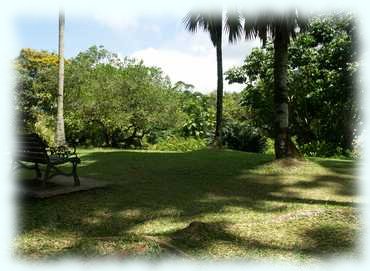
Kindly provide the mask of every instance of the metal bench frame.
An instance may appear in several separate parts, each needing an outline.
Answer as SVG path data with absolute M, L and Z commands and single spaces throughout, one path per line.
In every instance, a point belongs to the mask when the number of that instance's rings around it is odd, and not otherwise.
M 77 166 L 80 162 L 80 159 L 77 155 L 75 145 L 72 149 L 67 146 L 50 147 L 36 134 L 26 134 L 18 136 L 19 143 L 16 160 L 17 166 L 37 171 L 36 172 L 37 179 L 41 179 L 43 187 L 45 186 L 47 180 L 52 178 L 57 175 L 73 176 L 75 186 L 80 186 L 80 181 L 77 172 Z M 72 173 L 65 173 L 56 167 L 69 162 L 72 163 Z M 39 164 L 47 165 L 43 177 Z M 28 165 L 24 163 L 32 163 L 35 165 Z

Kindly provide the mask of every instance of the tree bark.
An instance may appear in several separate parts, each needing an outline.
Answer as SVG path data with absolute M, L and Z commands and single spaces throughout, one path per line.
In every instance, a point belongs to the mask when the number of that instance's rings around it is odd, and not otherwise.
M 275 155 L 276 159 L 292 157 L 300 157 L 299 151 L 291 140 L 289 132 L 289 117 L 288 94 L 287 79 L 288 55 L 289 35 L 287 25 L 286 23 L 280 23 L 276 25 L 276 30 L 274 40 L 274 95 L 275 117 L 275 122 L 274 126 L 275 130 Z
M 57 145 L 64 145 L 65 143 L 64 117 L 63 101 L 64 93 L 64 30 L 65 20 L 64 11 L 60 11 L 59 16 L 59 44 L 58 48 L 59 62 L 58 85 L 57 102 L 57 114 L 56 141 Z
M 217 85 L 216 106 L 216 123 L 214 139 L 214 144 L 217 148 L 222 146 L 222 124 L 223 102 L 223 74 L 222 53 L 222 39 L 220 39 L 216 47 L 217 63 Z

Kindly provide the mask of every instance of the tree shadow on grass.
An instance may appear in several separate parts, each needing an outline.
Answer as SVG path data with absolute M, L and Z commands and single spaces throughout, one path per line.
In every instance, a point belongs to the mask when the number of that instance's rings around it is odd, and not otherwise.
M 277 213 L 288 209 L 287 205 L 273 205 L 269 203 L 329 205 L 336 206 L 353 206 L 352 202 L 303 198 L 285 190 L 288 186 L 301 187 L 299 183 L 287 184 L 279 180 L 279 174 L 266 174 L 260 176 L 250 173 L 255 169 L 271 161 L 272 157 L 267 155 L 211 150 L 186 153 L 163 153 L 122 151 L 89 153 L 81 158 L 83 162 L 79 170 L 81 176 L 89 176 L 111 182 L 111 186 L 105 189 L 61 196 L 49 199 L 21 202 L 20 229 L 23 234 L 41 230 L 57 232 L 69 232 L 75 234 L 80 240 L 71 251 L 77 251 L 95 237 L 119 236 L 123 238 L 131 238 L 133 229 L 138 226 L 144 227 L 154 221 L 161 224 L 157 228 L 163 227 L 163 232 L 171 232 L 167 224 L 176 222 L 183 225 L 199 217 L 211 214 L 216 215 L 228 207 L 238 207 L 258 213 Z M 261 248 L 267 245 L 252 241 L 239 241 L 228 234 L 221 234 L 223 225 L 219 225 L 217 236 L 247 245 L 253 243 Z M 318 178 L 307 188 L 325 186 L 329 181 Z M 337 181 L 345 185 L 345 179 Z M 213 242 L 212 237 L 208 242 Z
M 291 245 L 272 242 L 268 242 L 245 237 L 238 236 L 225 229 L 227 228 L 227 223 L 221 222 L 206 223 L 198 222 L 193 222 L 184 229 L 171 232 L 166 234 L 167 242 L 185 252 L 192 251 L 199 251 L 206 250 L 211 247 L 217 242 L 227 243 L 231 245 L 239 248 L 247 254 L 254 251 L 264 251 L 268 255 L 267 251 L 271 252 L 275 251 L 279 254 L 283 253 L 294 253 L 306 258 L 323 258 L 336 255 L 342 255 L 347 252 L 353 253 L 356 246 L 356 239 L 353 235 L 357 235 L 357 231 L 349 226 L 324 224 L 301 232 L 301 237 L 304 241 L 305 246 L 297 245 Z
M 353 253 L 353 249 L 356 248 L 356 244 L 358 232 L 353 228 L 349 225 L 336 225 L 325 224 L 317 226 L 311 229 L 307 229 L 302 235 L 307 241 L 308 246 L 301 251 L 307 255 L 323 257 L 341 254 L 348 252 Z M 357 255 L 359 251 L 356 250 Z
M 354 160 L 345 160 L 329 159 L 313 158 L 311 160 L 320 165 L 327 168 L 336 173 L 341 174 L 345 174 L 352 175 L 355 173 L 358 166 L 358 162 Z
M 204 250 L 210 247 L 216 242 L 223 242 L 228 243 L 251 250 L 256 249 L 272 249 L 287 250 L 282 247 L 265 244 L 257 240 L 243 238 L 234 234 L 227 230 L 228 223 L 223 221 L 215 222 L 207 222 L 207 223 L 195 221 L 184 228 L 164 234 L 162 237 L 167 238 L 167 242 L 185 251 L 192 250 Z

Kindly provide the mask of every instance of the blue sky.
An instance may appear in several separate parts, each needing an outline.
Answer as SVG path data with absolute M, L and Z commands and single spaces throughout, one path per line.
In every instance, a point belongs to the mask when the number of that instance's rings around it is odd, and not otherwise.
M 120 53 L 124 55 L 128 55 L 138 50 L 153 47 L 159 46 L 171 40 L 179 31 L 178 27 L 181 26 L 181 19 L 165 17 L 167 19 L 157 18 L 139 18 L 129 21 L 119 18 L 100 16 L 98 15 L 91 18 L 87 16 L 75 16 L 68 17 L 66 13 L 65 40 L 65 53 L 67 57 L 73 57 L 80 51 L 85 49 L 93 45 L 103 45 L 109 49 Z M 20 47 L 29 47 L 37 49 L 57 50 L 58 24 L 58 15 L 56 12 L 55 17 L 47 16 L 26 16 L 18 17 L 15 21 L 18 39 L 20 43 Z M 137 24 L 140 19 L 140 25 Z
M 93 45 L 104 45 L 107 49 L 120 55 L 138 58 L 143 60 L 145 64 L 158 66 L 175 82 L 181 80 L 194 85 L 197 90 L 206 93 L 216 89 L 216 61 L 215 50 L 212 46 L 207 33 L 200 32 L 193 34 L 185 31 L 182 19 L 187 14 L 163 14 L 159 13 L 147 14 L 126 14 L 102 12 L 94 12 L 94 14 L 76 14 L 71 11 L 70 15 L 66 10 L 65 41 L 65 53 L 66 57 L 72 57 Z M 58 44 L 58 12 L 54 11 L 47 14 L 37 15 L 18 15 L 14 20 L 19 49 L 26 47 L 30 48 L 47 50 L 56 52 Z M 241 63 L 252 47 L 260 46 L 258 41 L 241 42 L 236 45 L 228 45 L 225 39 L 224 46 L 224 70 Z M 229 85 L 225 82 L 225 91 L 239 91 L 243 89 L 241 85 Z

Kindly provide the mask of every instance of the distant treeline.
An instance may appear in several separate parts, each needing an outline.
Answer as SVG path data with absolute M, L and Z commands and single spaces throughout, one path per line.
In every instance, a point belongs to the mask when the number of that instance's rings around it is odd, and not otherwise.
M 205 95 L 196 91 L 193 86 L 182 82 L 173 83 L 159 68 L 145 66 L 142 62 L 127 58 L 123 59 L 101 47 L 94 46 L 65 61 L 64 119 L 67 142 L 73 141 L 85 146 L 102 146 L 145 149 L 191 150 L 204 147 L 209 143 L 214 130 L 215 108 L 215 93 Z M 358 70 L 357 59 L 357 51 L 353 19 L 349 14 L 340 16 L 320 17 L 312 19 L 307 31 L 290 43 L 288 79 L 289 90 L 291 130 L 293 138 L 301 151 L 305 154 L 327 156 L 338 155 L 351 155 L 353 151 L 353 143 L 356 133 L 355 128 L 359 120 L 358 110 L 355 103 L 356 93 L 354 81 Z M 255 49 L 246 57 L 243 65 L 229 70 L 225 74 L 230 83 L 237 82 L 246 84 L 241 93 L 226 93 L 224 100 L 224 114 L 223 143 L 230 148 L 246 151 L 262 152 L 266 150 L 267 143 L 272 136 L 273 111 L 272 94 L 272 65 L 273 61 L 272 46 L 268 43 L 264 49 Z M 58 67 L 58 56 L 54 53 L 23 48 L 15 62 L 19 80 L 16 89 L 16 109 L 19 116 L 19 130 L 38 133 L 51 145 L 54 140 Z

